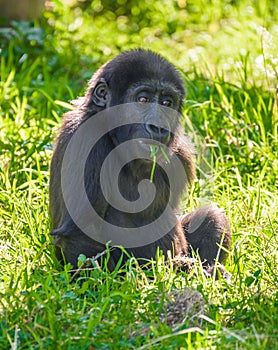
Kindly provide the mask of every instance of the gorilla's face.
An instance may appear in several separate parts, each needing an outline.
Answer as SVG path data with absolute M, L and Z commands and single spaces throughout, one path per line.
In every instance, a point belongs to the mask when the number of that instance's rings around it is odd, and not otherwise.
M 169 82 L 164 82 L 149 80 L 150 81 L 139 82 L 132 85 L 127 89 L 123 100 L 124 104 L 129 104 L 130 108 L 127 109 L 129 114 L 127 117 L 132 121 L 135 114 L 141 123 L 130 123 L 115 129 L 110 134 L 115 146 L 130 140 L 138 140 L 138 146 L 150 152 L 153 146 L 159 147 L 169 146 L 173 138 L 173 135 L 177 127 L 178 115 L 178 111 L 182 102 L 182 97 L 175 87 Z

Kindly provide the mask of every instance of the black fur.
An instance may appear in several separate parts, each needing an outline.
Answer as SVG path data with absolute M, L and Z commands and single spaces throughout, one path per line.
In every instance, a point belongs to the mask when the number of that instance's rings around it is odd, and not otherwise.
M 173 92 L 174 96 L 173 106 L 177 111 L 181 111 L 185 91 L 182 80 L 175 68 L 166 60 L 156 53 L 139 49 L 125 52 L 104 65 L 95 73 L 90 81 L 86 94 L 74 102 L 76 109 L 65 114 L 63 124 L 57 142 L 51 165 L 50 190 L 50 211 L 57 254 L 58 259 L 62 261 L 62 251 L 66 261 L 76 267 L 79 253 L 91 257 L 104 250 L 105 246 L 89 238 L 75 225 L 67 211 L 64 203 L 61 187 L 61 168 L 63 156 L 66 148 L 71 137 L 81 124 L 89 118 L 93 118 L 95 114 L 104 109 L 113 106 L 134 101 L 134 92 L 137 87 L 149 84 L 157 90 L 167 87 Z M 101 166 L 105 158 L 118 143 L 122 142 L 136 135 L 147 137 L 148 133 L 143 126 L 134 125 L 127 128 L 120 127 L 104 136 L 92 150 L 87 161 L 85 176 L 86 189 L 91 203 L 100 216 L 107 221 L 116 225 L 127 227 L 137 227 L 147 224 L 159 216 L 164 209 L 169 197 L 169 184 L 163 170 L 157 167 L 155 171 L 154 182 L 158 190 L 155 199 L 149 208 L 137 214 L 126 214 L 110 206 L 105 200 L 100 190 L 99 175 Z M 154 259 L 158 246 L 167 256 L 167 251 L 171 251 L 174 256 L 186 256 L 189 251 L 188 242 L 191 247 L 200 253 L 201 259 L 213 264 L 221 241 L 226 249 L 230 246 L 230 238 L 229 225 L 223 212 L 217 208 L 211 207 L 203 224 L 190 234 L 188 232 L 191 218 L 203 213 L 197 211 L 186 216 L 181 222 L 177 220 L 175 228 L 158 241 L 142 247 L 129 249 L 129 252 L 138 258 Z M 138 195 L 137 186 L 140 181 L 149 177 L 152 164 L 135 160 L 124 167 L 121 173 L 120 186 L 123 196 L 130 201 L 135 200 Z M 193 156 L 190 147 L 180 138 L 171 137 L 166 145 L 182 160 L 187 177 L 184 181 L 180 192 L 175 199 L 173 205 L 176 209 L 182 194 L 182 189 L 194 179 L 195 174 Z M 116 264 L 120 254 L 119 250 L 112 250 L 110 264 L 111 271 Z M 220 255 L 220 261 L 224 261 L 226 254 L 222 251 Z

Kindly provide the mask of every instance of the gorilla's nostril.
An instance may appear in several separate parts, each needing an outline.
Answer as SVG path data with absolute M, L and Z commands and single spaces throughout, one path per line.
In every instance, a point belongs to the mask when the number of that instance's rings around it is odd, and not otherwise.
M 158 127 L 152 124 L 146 124 L 146 129 L 150 135 L 153 139 L 161 142 L 166 143 L 169 139 L 170 134 L 168 129 Z
M 152 124 L 147 124 L 146 127 L 147 131 L 152 135 L 159 135 L 160 131 L 159 130 L 161 129 Z

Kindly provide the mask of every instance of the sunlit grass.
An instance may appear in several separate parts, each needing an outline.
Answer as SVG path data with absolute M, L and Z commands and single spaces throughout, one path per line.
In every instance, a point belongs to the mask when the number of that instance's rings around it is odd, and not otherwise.
M 277 341 L 277 275 L 278 139 L 278 115 L 274 92 L 277 81 L 276 45 L 274 38 L 277 32 L 276 1 L 240 2 L 236 6 L 228 2 L 212 1 L 211 5 L 204 1 L 169 2 L 163 7 L 160 2 L 145 4 L 141 2 L 133 6 L 133 10 L 126 4 L 125 10 L 106 11 L 93 2 L 86 11 L 67 9 L 59 2 L 55 0 L 55 12 L 47 13 L 42 24 L 15 23 L 13 29 L 1 30 L 0 103 L 0 349 L 38 349 L 115 349 L 144 347 L 163 349 L 274 349 Z M 56 131 L 70 100 L 82 94 L 86 86 L 86 81 L 99 65 L 120 51 L 135 46 L 148 47 L 162 53 L 182 70 L 187 90 L 184 112 L 183 126 L 196 145 L 198 179 L 182 200 L 182 210 L 186 212 L 209 202 L 215 202 L 225 209 L 231 223 L 233 235 L 233 245 L 226 264 L 232 281 L 207 279 L 202 272 L 198 261 L 188 274 L 175 271 L 173 263 L 166 264 L 161 255 L 151 264 L 151 268 L 142 270 L 134 259 L 110 274 L 106 266 L 82 272 L 79 278 L 71 282 L 70 266 L 60 267 L 55 258 L 54 249 L 49 232 L 48 201 L 48 170 Z M 187 287 L 200 292 L 205 304 L 200 320 L 193 326 L 187 317 L 175 330 L 161 320 L 161 312 L 171 291 L 182 290 Z M 152 18 L 152 25 L 145 24 Z

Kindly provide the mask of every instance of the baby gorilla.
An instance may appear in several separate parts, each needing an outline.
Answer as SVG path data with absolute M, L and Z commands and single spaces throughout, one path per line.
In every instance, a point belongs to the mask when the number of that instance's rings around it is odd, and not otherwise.
M 110 240 L 113 246 L 113 236 L 106 225 L 98 225 L 92 217 L 89 235 L 85 224 L 80 224 L 87 220 L 89 215 L 82 197 L 77 190 L 79 178 L 83 181 L 89 203 L 100 218 L 111 225 L 129 229 L 141 228 L 154 222 L 163 214 L 165 223 L 169 223 L 169 229 L 162 235 L 158 235 L 157 239 L 132 246 L 123 244 L 127 251 L 141 262 L 154 258 L 158 247 L 167 258 L 169 252 L 176 258 L 186 257 L 194 250 L 207 268 L 213 266 L 217 257 L 219 262 L 224 262 L 231 240 L 229 225 L 223 211 L 215 206 L 207 206 L 192 212 L 178 221 L 175 215 L 183 191 L 195 178 L 194 161 L 191 147 L 181 135 L 182 131 L 178 123 L 173 122 L 173 114 L 181 113 L 183 100 L 185 93 L 183 82 L 173 65 L 159 55 L 150 51 L 140 49 L 124 52 L 104 65 L 93 75 L 85 95 L 74 102 L 76 108 L 65 115 L 51 163 L 50 186 L 50 213 L 57 258 L 62 262 L 70 262 L 76 269 L 79 255 L 83 254 L 90 258 L 105 250 L 105 243 Z M 110 153 L 125 142 L 138 139 L 138 148 L 149 151 L 152 145 L 160 144 L 157 156 L 160 160 L 156 165 L 153 175 L 153 182 L 156 192 L 152 202 L 148 207 L 135 213 L 117 209 L 107 198 L 103 192 L 101 184 L 101 169 L 104 161 Z M 131 104 L 140 107 L 143 123 L 131 122 L 111 129 L 100 137 L 87 155 L 83 173 L 76 170 L 79 159 L 84 156 L 82 142 L 75 144 L 72 157 L 68 150 L 72 140 L 86 123 L 96 120 L 97 114 L 109 111 L 121 106 L 127 106 Z M 138 185 L 143 180 L 149 180 L 153 167 L 153 161 L 147 157 L 135 157 L 123 166 L 117 180 L 119 190 L 123 198 L 131 203 L 139 198 Z M 173 182 L 177 182 L 173 196 L 170 181 L 165 170 L 168 166 L 176 173 L 177 158 L 183 169 L 185 175 Z M 108 267 L 113 270 L 121 255 L 121 249 L 112 249 Z M 109 169 L 104 180 L 108 184 L 114 181 L 115 175 L 113 169 Z M 72 178 L 67 184 L 67 191 L 63 187 L 65 168 Z M 74 209 L 74 218 L 67 202 L 71 202 Z M 113 191 L 108 189 L 111 199 L 115 201 Z M 165 229 L 166 225 L 159 226 L 158 232 Z M 85 141 L 91 137 L 88 133 L 83 137 Z M 160 123 L 164 117 L 164 125 Z M 159 166 L 164 163 L 166 168 Z M 160 151 L 164 147 L 166 151 Z

